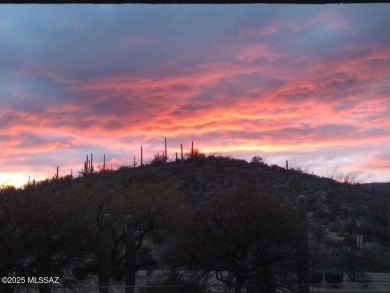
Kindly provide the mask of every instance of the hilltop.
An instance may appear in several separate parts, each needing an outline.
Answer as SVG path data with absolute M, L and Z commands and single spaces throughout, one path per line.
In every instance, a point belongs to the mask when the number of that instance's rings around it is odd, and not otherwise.
M 162 172 L 168 175 L 174 184 L 193 202 L 201 201 L 218 193 L 228 193 L 233 187 L 244 183 L 254 185 L 259 189 L 277 199 L 290 209 L 295 210 L 297 196 L 303 194 L 306 198 L 313 258 L 318 263 L 319 269 L 325 269 L 321 266 L 332 265 L 325 259 L 330 258 L 329 252 L 336 254 L 342 254 L 354 247 L 356 243 L 356 234 L 362 234 L 367 252 L 367 258 L 371 258 L 375 263 L 370 264 L 367 269 L 373 271 L 390 271 L 390 265 L 387 265 L 385 259 L 390 260 L 388 223 L 389 219 L 388 211 L 390 203 L 390 183 L 374 183 L 366 184 L 352 183 L 346 178 L 344 183 L 328 178 L 306 173 L 301 169 L 287 169 L 274 165 L 267 165 L 259 158 L 254 158 L 249 164 L 247 161 L 228 157 L 207 156 L 198 153 L 195 157 L 182 161 L 166 163 L 156 160 L 144 168 L 152 172 Z M 118 171 L 123 178 L 136 176 L 137 172 L 143 172 L 142 168 L 137 169 L 122 167 Z
M 191 199 L 200 199 L 210 197 L 217 192 L 227 192 L 233 187 L 242 183 L 252 184 L 267 193 L 277 198 L 289 207 L 294 208 L 297 196 L 301 194 L 307 197 L 308 210 L 311 214 L 311 218 L 324 217 L 324 222 L 333 223 L 338 220 L 342 223 L 354 219 L 363 225 L 367 220 L 367 214 L 374 203 L 390 196 L 390 183 L 372 183 L 364 184 L 344 182 L 339 182 L 328 178 L 306 173 L 300 169 L 287 169 L 274 165 L 270 166 L 259 160 L 255 160 L 249 163 L 247 161 L 228 157 L 223 157 L 198 155 L 194 158 L 182 161 L 165 163 L 160 161 L 154 162 L 141 168 L 120 167 L 117 171 L 124 179 L 130 180 L 146 170 L 150 172 L 161 172 L 167 174 L 174 183 Z
M 153 173 L 164 173 L 186 196 L 191 202 L 195 203 L 211 197 L 218 193 L 228 193 L 233 187 L 244 183 L 252 185 L 282 202 L 287 208 L 295 209 L 297 195 L 302 195 L 306 196 L 310 232 L 313 248 L 313 258 L 320 256 L 325 259 L 318 260 L 319 266 L 328 257 L 329 247 L 343 246 L 347 250 L 355 244 L 355 238 L 357 234 L 363 234 L 366 247 L 371 247 L 375 250 L 380 246 L 377 251 L 382 251 L 382 247 L 389 247 L 388 222 L 388 207 L 390 203 L 390 183 L 374 183 L 366 184 L 352 183 L 346 178 L 344 183 L 328 178 L 306 173 L 301 169 L 288 169 L 273 165 L 266 165 L 260 157 L 255 157 L 252 162 L 228 157 L 214 156 L 207 156 L 197 153 L 193 158 L 189 157 L 185 160 L 174 162 L 166 162 L 157 158 L 148 165 L 139 168 L 121 167 L 116 171 L 124 181 L 130 182 L 145 171 Z M 390 270 L 390 266 L 382 264 L 372 264 L 371 270 Z
M 165 158 L 158 157 L 146 165 L 139 167 L 122 166 L 117 170 L 105 170 L 89 172 L 87 166 L 81 177 L 75 178 L 69 176 L 44 181 L 21 189 L 3 188 L 0 195 L 0 221 L 3 225 L 0 231 L 0 250 L 9 252 L 0 257 L 1 273 L 5 275 L 18 269 L 18 275 L 27 275 L 46 270 L 42 275 L 54 273 L 63 275 L 64 268 L 72 269 L 76 279 L 82 279 L 89 273 L 96 272 L 96 255 L 102 216 L 106 213 L 112 214 L 114 219 L 113 234 L 114 247 L 113 256 L 116 278 L 121 278 L 123 254 L 122 248 L 124 217 L 129 213 L 133 216 L 137 233 L 137 260 L 139 268 L 149 270 L 166 267 L 166 257 L 164 253 L 175 241 L 177 230 L 190 213 L 207 209 L 209 204 L 224 202 L 222 213 L 232 213 L 239 201 L 229 204 L 230 195 L 240 189 L 248 193 L 263 194 L 281 205 L 283 213 L 295 213 L 297 195 L 305 195 L 309 228 L 309 240 L 312 270 L 321 271 L 331 267 L 343 268 L 352 279 L 363 271 L 390 272 L 389 223 L 390 183 L 354 184 L 350 182 L 341 182 L 307 173 L 300 169 L 288 169 L 266 164 L 257 156 L 250 162 L 229 157 L 207 156 L 197 152 L 183 160 L 167 162 Z M 41 253 L 46 249 L 58 257 L 52 263 L 42 262 Z M 356 260 L 356 237 L 363 234 L 363 245 L 360 255 Z

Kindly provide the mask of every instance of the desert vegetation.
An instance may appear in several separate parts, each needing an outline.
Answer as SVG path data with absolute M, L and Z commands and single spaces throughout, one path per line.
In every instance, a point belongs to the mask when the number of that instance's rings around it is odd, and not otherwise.
M 360 280 L 367 271 L 390 272 L 390 254 L 389 221 L 390 184 L 361 184 L 319 177 L 299 169 L 291 169 L 268 165 L 257 155 L 251 162 L 214 155 L 207 156 L 193 147 L 186 154 L 182 152 L 171 161 L 168 159 L 166 150 L 147 164 L 143 159 L 141 165 L 125 166 L 112 170 L 106 166 L 94 169 L 92 155 L 86 158 L 81 176 L 76 178 L 55 176 L 50 180 L 29 184 L 20 189 L 2 186 L 0 192 L 0 276 L 59 276 L 63 284 L 76 284 L 90 275 L 99 275 L 102 284 L 109 284 L 110 280 L 121 280 L 128 285 L 134 284 L 134 272 L 140 269 L 151 271 L 158 269 L 174 272 L 183 271 L 191 272 L 191 283 L 202 284 L 212 275 L 225 286 L 234 288 L 237 293 L 254 285 L 266 292 L 275 292 L 279 289 L 304 292 L 305 287 L 300 285 L 325 279 L 337 280 L 340 271 L 348 275 L 352 281 Z M 356 235 L 363 235 L 363 246 L 356 246 Z M 48 284 L 40 284 L 41 293 L 50 291 Z M 104 242 L 110 251 L 101 248 Z M 6 292 L 13 288 L 9 284 Z

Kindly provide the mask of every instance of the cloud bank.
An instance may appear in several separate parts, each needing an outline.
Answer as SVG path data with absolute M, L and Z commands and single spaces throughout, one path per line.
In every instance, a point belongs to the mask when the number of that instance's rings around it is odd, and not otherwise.
M 81 170 L 85 154 L 93 152 L 98 161 L 105 154 L 113 166 L 132 164 L 134 156 L 139 157 L 139 146 L 143 145 L 146 157 L 151 157 L 163 149 L 164 136 L 168 139 L 169 155 L 172 159 L 182 143 L 188 149 L 192 140 L 202 152 L 224 154 L 249 160 L 255 155 L 263 156 L 270 163 L 281 165 L 288 159 L 291 166 L 311 166 L 317 175 L 326 176 L 336 167 L 343 172 L 356 172 L 361 182 L 390 181 L 390 35 L 389 4 L 309 5 L 277 5 L 257 4 L 235 5 L 167 5 L 130 4 L 120 5 L 70 5 L 1 5 L 0 30 L 0 74 L 1 78 L 0 97 L 0 184 L 25 184 L 28 176 L 39 179 L 52 176 L 57 165 L 64 175 Z

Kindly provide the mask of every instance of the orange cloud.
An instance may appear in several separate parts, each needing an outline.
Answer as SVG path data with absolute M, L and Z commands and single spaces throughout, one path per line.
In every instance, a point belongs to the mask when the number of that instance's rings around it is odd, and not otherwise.
M 4 152 L 0 157 L 3 162 L 20 155 L 25 159 L 44 153 L 58 153 L 72 149 L 79 150 L 83 155 L 94 148 L 102 152 L 112 152 L 119 156 L 126 154 L 126 160 L 130 160 L 141 144 L 145 146 L 146 153 L 151 156 L 158 150 L 159 138 L 167 137 L 178 145 L 170 147 L 177 150 L 179 141 L 195 139 L 201 150 L 208 153 L 229 152 L 280 154 L 310 152 L 323 148 L 341 147 L 357 149 L 363 145 L 370 145 L 375 149 L 388 142 L 390 135 L 390 105 L 387 91 L 390 80 L 390 53 L 386 45 L 347 46 L 318 60 L 303 54 L 298 58 L 293 58 L 261 42 L 251 42 L 229 48 L 230 59 L 222 61 L 203 62 L 188 68 L 181 68 L 180 64 L 171 64 L 165 74 L 161 74 L 166 63 L 155 63 L 156 73 L 151 75 L 132 73 L 101 74 L 79 80 L 64 72 L 58 66 L 50 65 L 46 67 L 31 62 L 16 72 L 18 76 L 41 76 L 66 90 L 66 99 L 50 99 L 39 105 L 39 92 L 16 90 L 10 92 L 21 104 L 28 101 L 36 103 L 36 108 L 20 107 L 7 107 L 0 109 L 1 135 L 0 145 Z M 373 157 L 368 164 L 355 166 L 360 170 L 374 171 L 375 166 L 384 172 L 389 167 L 388 160 Z M 281 24 L 276 22 L 265 28 L 243 31 L 240 36 L 255 34 L 270 35 L 280 30 Z M 62 162 L 67 169 L 81 163 L 81 162 Z M 327 21 L 326 16 L 318 17 L 313 22 Z M 119 158 L 112 158 L 113 164 L 119 164 Z M 40 166 L 41 173 L 50 172 Z

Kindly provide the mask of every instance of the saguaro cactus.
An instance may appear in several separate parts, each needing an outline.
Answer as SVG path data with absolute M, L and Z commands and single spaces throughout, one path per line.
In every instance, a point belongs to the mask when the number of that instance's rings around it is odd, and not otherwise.
M 165 137 L 165 145 L 164 158 L 164 162 L 167 162 L 167 140 Z
M 93 173 L 94 172 L 93 161 L 93 154 L 91 153 L 90 168 L 90 173 Z
M 133 222 L 132 218 L 129 214 L 126 218 L 126 233 L 125 268 L 125 275 L 126 289 L 126 293 L 133 293 L 133 287 L 131 287 L 135 285 L 136 262 L 136 252 L 135 239 Z
M 111 260 L 112 240 L 111 236 L 112 228 L 112 217 L 108 214 L 104 214 L 102 222 L 102 227 L 100 245 L 100 249 L 98 263 L 98 277 L 99 281 L 100 293 L 108 293 L 109 291 L 111 272 Z
M 143 149 L 141 144 L 141 168 L 143 165 Z
M 299 195 L 297 199 L 297 245 L 296 249 L 297 255 L 297 276 L 299 289 L 299 293 L 309 293 L 309 288 L 308 284 L 310 281 L 310 271 L 309 252 L 308 241 L 307 222 L 305 196 Z
M 93 155 L 91 152 L 91 158 L 90 160 L 87 153 L 86 156 L 86 161 L 84 163 L 84 174 L 92 173 L 94 172 L 93 161 Z

